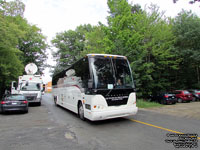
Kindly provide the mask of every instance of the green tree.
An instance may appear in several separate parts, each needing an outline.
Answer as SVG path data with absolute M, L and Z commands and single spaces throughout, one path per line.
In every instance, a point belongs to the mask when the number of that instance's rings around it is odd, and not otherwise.
M 86 33 L 86 37 L 84 51 L 82 53 L 83 56 L 89 53 L 106 53 L 105 51 L 105 47 L 103 39 L 105 38 L 105 36 L 104 29 L 102 28 L 107 28 L 107 27 L 100 23 L 100 25 L 96 26 L 93 27 L 93 31 L 89 32 Z
M 9 86 L 12 80 L 15 80 L 17 76 L 21 75 L 23 71 L 24 66 L 23 65 L 19 59 L 19 55 L 21 55 L 21 54 L 20 50 L 16 48 L 18 43 L 18 38 L 22 36 L 23 34 L 18 28 L 16 24 L 12 23 L 9 22 L 5 17 L 0 14 L 0 58 L 0 98 L 4 92 L 5 88 Z
M 24 67 L 27 63 L 31 62 L 35 63 L 39 68 L 39 73 L 44 69 L 46 57 L 45 51 L 48 46 L 46 43 L 45 38 L 42 34 L 40 29 L 34 25 L 30 25 L 23 17 L 25 6 L 20 0 L 18 0 L 7 2 L 5 0 L 1 0 L 0 3 L 0 60 L 0 97 L 6 88 L 8 88 L 13 80 L 17 80 L 18 76 L 23 74 Z
M 200 88 L 200 42 L 199 44 L 200 38 L 200 18 L 196 15 L 194 14 L 190 11 L 184 11 L 184 10 L 174 19 L 173 28 L 174 34 L 176 37 L 176 41 L 175 45 L 176 49 L 176 52 L 178 56 L 182 61 L 180 63 L 180 68 L 176 75 L 177 81 L 177 86 L 180 88 Z
M 57 34 L 55 38 L 51 41 L 53 45 L 57 48 L 57 51 L 53 53 L 53 55 L 57 62 L 57 64 L 56 68 L 54 72 L 56 72 L 62 69 L 63 68 L 65 68 L 72 64 L 72 63 L 76 61 L 82 56 L 82 52 L 83 52 L 85 48 L 86 38 L 86 34 L 92 31 L 92 27 L 89 23 L 88 25 L 81 25 L 76 28 L 75 31 L 71 30 L 70 30 L 63 32 Z
M 11 16 L 15 17 L 13 16 L 18 16 L 18 15 L 22 17 L 23 17 L 24 12 L 25 8 L 25 7 L 24 3 L 19 0 L 9 1 L 11 2 L 6 2 L 5 0 L 1 0 L 0 2 L 0 6 L 1 12 L 2 12 L 4 16 Z
M 41 29 L 34 25 L 29 25 L 25 19 L 21 20 L 20 18 L 21 21 L 19 23 L 20 29 L 24 31 L 25 32 L 23 37 L 19 39 L 18 47 L 21 52 L 22 52 L 21 59 L 21 60 L 24 65 L 26 65 L 29 63 L 34 63 L 38 66 L 39 70 L 38 74 L 39 73 L 43 73 L 42 72 L 46 66 L 46 64 L 45 62 L 47 58 L 46 49 L 49 47 L 47 43 L 46 38 L 41 32 Z
M 125 0 L 108 0 L 108 5 L 110 9 L 110 16 L 108 16 L 108 23 L 109 25 L 104 32 L 106 33 L 105 41 L 106 43 L 106 49 L 108 53 L 118 54 L 127 56 L 130 62 L 136 80 L 136 84 L 138 88 L 143 94 L 147 93 L 148 94 L 154 91 L 170 89 L 171 86 L 170 81 L 174 79 L 170 74 L 172 71 L 177 69 L 178 61 L 173 53 L 174 47 L 173 49 L 174 37 L 172 32 L 172 28 L 167 19 L 163 19 L 163 14 L 158 11 L 159 9 L 154 5 L 150 7 L 149 13 L 141 11 L 137 12 L 138 11 L 133 12 L 133 7 Z
M 23 18 L 24 11 L 25 9 L 25 5 L 19 0 L 14 0 L 16 1 L 11 1 L 9 2 L 3 1 L 1 5 L 2 11 L 3 16 L 4 16 L 11 22 L 15 23 L 18 27 L 23 33 L 23 36 L 19 37 L 18 42 L 17 48 L 21 51 L 22 51 L 20 59 L 24 65 L 24 66 L 31 62 L 36 64 L 39 68 L 39 72 L 37 73 L 42 73 L 46 64 L 44 63 L 47 58 L 46 51 L 48 47 L 47 40 L 46 42 L 46 37 L 41 33 L 41 29 L 34 25 L 30 25 L 27 20 Z

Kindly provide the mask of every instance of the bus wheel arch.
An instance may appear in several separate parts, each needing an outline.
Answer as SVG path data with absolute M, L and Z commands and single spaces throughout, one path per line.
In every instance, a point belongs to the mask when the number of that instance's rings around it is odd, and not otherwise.
M 79 99 L 77 106 L 78 105 L 77 109 L 78 107 L 78 115 L 81 120 L 85 120 L 84 113 L 84 108 L 82 103 Z

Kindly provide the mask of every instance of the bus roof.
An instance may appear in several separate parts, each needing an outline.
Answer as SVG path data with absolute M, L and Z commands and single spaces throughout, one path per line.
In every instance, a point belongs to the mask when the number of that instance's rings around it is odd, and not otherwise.
M 119 55 L 105 54 L 87 54 L 87 56 L 102 56 L 115 57 L 123 57 L 124 58 L 126 56 Z

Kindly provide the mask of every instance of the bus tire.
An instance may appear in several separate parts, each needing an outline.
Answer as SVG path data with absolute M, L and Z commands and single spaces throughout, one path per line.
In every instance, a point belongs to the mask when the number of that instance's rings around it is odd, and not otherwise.
M 81 120 L 85 120 L 84 114 L 84 110 L 83 106 L 81 102 L 79 102 L 78 107 L 78 115 Z
M 58 106 L 57 101 L 57 96 L 54 96 L 54 100 L 55 106 Z

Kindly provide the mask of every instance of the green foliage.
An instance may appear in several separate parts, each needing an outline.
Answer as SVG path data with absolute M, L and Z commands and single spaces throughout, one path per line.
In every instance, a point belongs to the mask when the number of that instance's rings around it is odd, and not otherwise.
M 16 79 L 16 75 L 17 76 L 22 74 L 23 66 L 20 60 L 19 59 L 19 55 L 22 53 L 19 51 L 20 50 L 16 48 L 18 43 L 18 36 L 19 38 L 22 34 L 22 33 L 15 24 L 11 23 L 1 15 L 0 16 L 0 59 L 0 94 L 1 96 L 3 92 L 7 85 L 8 87 L 11 82 L 11 81 Z
M 170 80 L 172 80 L 170 76 L 170 72 L 177 69 L 179 60 L 175 59 L 175 55 L 173 53 L 174 47 L 173 49 L 174 38 L 172 30 L 172 26 L 169 24 L 167 19 L 162 19 L 162 13 L 159 13 L 158 8 L 153 5 L 150 8 L 149 13 L 142 11 L 136 11 L 134 12 L 130 4 L 128 4 L 126 0 L 120 1 L 114 1 L 110 0 L 108 3 L 110 10 L 110 14 L 111 14 L 108 18 L 108 22 L 109 26 L 106 30 L 107 45 L 105 49 L 109 50 L 106 52 L 127 56 L 130 62 L 136 82 L 137 88 L 144 94 L 149 94 L 152 92 L 170 89 L 171 87 Z
M 13 16 L 18 16 L 18 15 L 22 17 L 23 17 L 24 12 L 25 8 L 25 7 L 24 3 L 19 0 L 12 1 L 8 2 L 1 0 L 0 3 L 0 7 L 2 11 L 4 16 L 11 16 L 15 17 Z
M 32 62 L 36 64 L 39 68 L 39 73 L 44 69 L 46 57 L 45 51 L 48 46 L 46 43 L 45 38 L 42 34 L 40 29 L 34 25 L 30 25 L 23 17 L 25 6 L 20 0 L 17 0 L 8 2 L 4 1 L 0 1 L 0 58 L 0 98 L 4 92 L 6 88 L 8 89 L 10 85 L 12 80 L 17 80 L 18 76 L 23 74 L 24 70 L 24 66 L 28 63 Z
M 64 68 L 66 68 L 74 62 L 78 60 L 82 55 L 82 51 L 83 52 L 85 48 L 86 38 L 85 38 L 87 33 L 90 33 L 93 29 L 91 25 L 89 24 L 87 25 L 81 25 L 77 27 L 75 31 L 71 30 L 63 32 L 57 34 L 55 38 L 51 41 L 54 46 L 59 50 L 53 53 L 54 58 L 58 61 L 56 68 L 54 72 L 56 72 Z
M 160 107 L 165 106 L 155 102 L 149 102 L 142 99 L 137 99 L 137 104 L 136 102 L 137 107 L 142 108 L 147 108 L 156 107 Z
M 86 34 L 86 38 L 84 50 L 82 53 L 83 56 L 89 53 L 105 53 L 105 48 L 103 38 L 104 40 L 105 34 L 103 30 L 103 28 L 106 26 L 100 25 L 98 26 L 94 26 L 92 31 Z
M 58 64 L 54 72 L 56 72 L 60 69 L 65 68 L 78 59 L 88 53 L 100 53 L 115 54 L 127 56 L 131 66 L 139 95 L 144 97 L 150 94 L 160 91 L 166 91 L 181 88 L 181 89 L 188 88 L 200 88 L 200 66 L 199 68 L 200 60 L 200 21 L 198 17 L 190 12 L 183 11 L 174 19 L 164 17 L 164 12 L 159 12 L 159 8 L 155 5 L 151 5 L 147 10 L 142 10 L 138 4 L 133 6 L 126 0 L 108 0 L 109 14 L 107 18 L 108 25 L 104 25 L 100 23 L 96 26 L 87 25 L 78 27 L 75 31 L 71 30 L 59 33 L 52 42 L 58 51 L 53 54 L 57 61 Z
M 179 67 L 180 67 L 179 71 L 176 75 L 177 81 L 180 89 L 181 88 L 200 88 L 200 41 L 200 18 L 192 13 L 191 11 L 187 12 L 188 11 L 182 11 L 174 20 L 173 24 L 173 28 L 174 34 L 176 37 L 176 41 L 175 45 L 177 56 L 182 60 Z
M 23 37 L 19 39 L 19 42 L 18 47 L 23 53 L 22 57 L 21 55 L 21 60 L 23 63 L 25 65 L 29 63 L 34 63 L 38 66 L 39 70 L 39 73 L 42 73 L 42 70 L 43 72 L 45 65 L 46 67 L 45 63 L 44 63 L 47 58 L 46 50 L 48 47 L 48 45 L 46 41 L 46 37 L 42 34 L 40 29 L 37 26 L 33 25 L 29 25 L 26 20 L 22 19 L 19 23 L 20 28 L 25 32 Z

